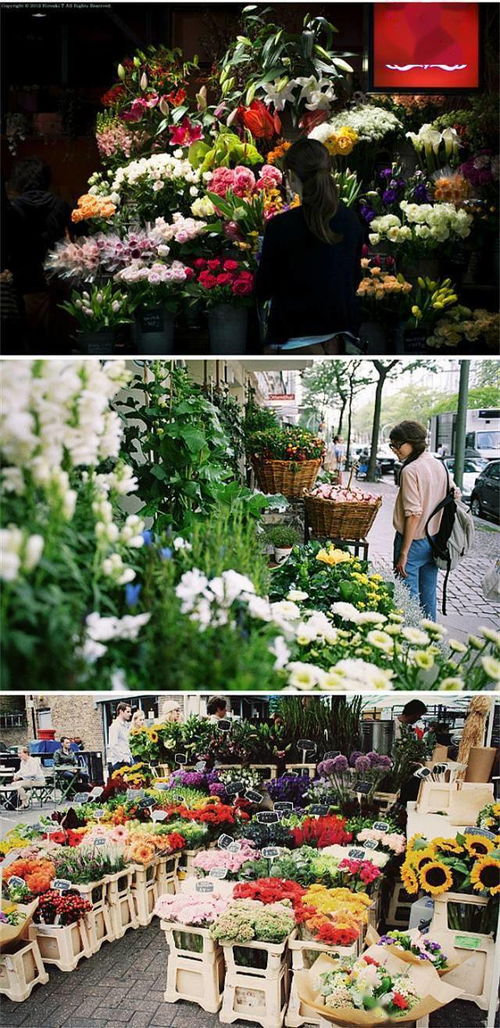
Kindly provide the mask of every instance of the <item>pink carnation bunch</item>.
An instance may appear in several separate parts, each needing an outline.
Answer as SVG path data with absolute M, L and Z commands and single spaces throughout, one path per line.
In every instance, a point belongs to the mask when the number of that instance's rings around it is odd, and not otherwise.
M 283 178 L 281 171 L 277 168 L 271 165 L 266 164 L 261 169 L 259 173 L 259 178 L 256 184 L 256 189 L 267 189 L 278 188 L 281 186 Z
M 386 848 L 391 849 L 397 856 L 405 851 L 406 844 L 406 840 L 404 835 L 397 833 L 388 833 L 372 828 L 366 828 L 357 834 L 357 842 L 363 842 L 369 840 L 376 841 Z
M 177 212 L 172 215 L 172 221 L 170 224 L 162 217 L 156 218 L 152 233 L 155 238 L 161 239 L 161 241 L 167 243 L 173 240 L 179 244 L 183 244 L 193 240 L 203 233 L 206 226 L 206 222 L 190 217 L 184 217 L 181 213 Z
M 185 926 L 195 926 L 205 927 L 212 924 L 226 909 L 230 901 L 229 897 L 223 897 L 214 893 L 205 895 L 196 893 L 190 894 L 178 894 L 174 895 L 164 894 L 158 900 L 154 910 L 154 914 L 167 921 L 172 921 Z
M 209 190 L 219 196 L 224 197 L 230 191 L 238 197 L 242 197 L 253 191 L 256 184 L 255 175 L 251 170 L 243 166 L 238 166 L 234 169 L 221 167 L 215 169 L 209 183 Z
M 204 850 L 197 854 L 193 861 L 193 867 L 208 874 L 212 869 L 217 868 L 226 869 L 229 874 L 236 874 L 247 860 L 257 860 L 258 854 L 252 844 L 245 840 L 241 840 L 241 846 L 238 852 L 232 853 L 226 850 L 214 849 Z

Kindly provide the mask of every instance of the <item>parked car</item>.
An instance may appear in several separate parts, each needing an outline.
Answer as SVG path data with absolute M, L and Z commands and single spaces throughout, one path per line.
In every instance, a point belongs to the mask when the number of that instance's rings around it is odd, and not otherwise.
M 381 447 L 381 449 L 377 451 L 377 464 L 382 475 L 392 473 L 396 459 L 388 447 Z M 370 447 L 355 447 L 353 452 L 354 454 L 354 459 L 359 461 L 366 453 L 370 453 Z
M 472 491 L 470 503 L 471 512 L 476 516 L 485 518 L 490 517 L 500 523 L 500 460 L 490 461 L 481 472 L 476 481 Z

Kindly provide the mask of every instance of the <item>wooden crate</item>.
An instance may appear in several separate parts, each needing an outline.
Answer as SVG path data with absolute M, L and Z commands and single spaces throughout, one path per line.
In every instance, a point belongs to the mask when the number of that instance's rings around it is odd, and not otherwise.
M 161 927 L 164 932 L 169 951 L 167 966 L 167 979 L 164 997 L 166 1002 L 174 1003 L 181 999 L 196 1003 L 206 1011 L 212 1013 L 218 1012 L 222 1003 L 222 993 L 224 978 L 224 961 L 221 946 L 211 938 L 209 929 L 188 926 L 184 927 L 171 922 L 161 921 Z M 199 949 L 185 948 L 190 938 L 198 940 Z
M 77 922 L 68 926 L 45 925 L 41 924 L 35 926 L 37 939 L 40 952 L 44 964 L 57 966 L 61 971 L 68 972 L 73 971 L 83 957 L 90 958 L 93 952 L 88 928 L 84 917 Z
M 158 861 L 156 857 L 147 865 L 134 865 L 131 893 L 134 904 L 134 912 L 140 926 L 146 926 L 150 924 L 159 895 L 157 877 Z
M 283 1025 L 288 999 L 290 974 L 288 942 L 296 937 L 295 932 L 281 944 L 274 944 L 255 941 L 242 945 L 222 942 L 226 967 L 226 976 L 222 1007 L 219 1018 L 222 1023 L 230 1023 L 239 1019 L 256 1022 L 264 1028 L 279 1028 Z M 242 951 L 247 951 L 246 962 L 242 963 Z M 251 962 L 255 952 L 255 963 Z M 261 959 L 257 958 L 257 953 L 261 953 Z M 266 966 L 259 966 L 260 962 Z
M 449 903 L 458 903 L 479 908 L 485 908 L 488 902 L 486 898 L 474 895 L 448 892 L 434 898 L 434 914 L 429 930 L 429 938 L 435 933 L 447 940 L 449 945 L 462 952 L 467 951 L 471 955 L 460 966 L 443 977 L 444 982 L 465 990 L 459 999 L 473 1002 L 482 1010 L 488 1010 L 492 985 L 495 948 L 495 942 L 491 934 L 449 928 Z M 443 948 L 446 952 L 446 945 L 443 941 Z
M 86 924 L 89 936 L 92 953 L 97 953 L 105 942 L 112 942 L 115 938 L 110 907 L 108 903 L 104 903 L 93 908 L 85 917 Z
M 44 966 L 40 952 L 34 928 L 30 926 L 27 931 L 27 936 L 5 947 L 0 955 L 0 994 L 15 1002 L 22 1002 L 29 997 L 35 985 L 48 983 L 49 976 Z

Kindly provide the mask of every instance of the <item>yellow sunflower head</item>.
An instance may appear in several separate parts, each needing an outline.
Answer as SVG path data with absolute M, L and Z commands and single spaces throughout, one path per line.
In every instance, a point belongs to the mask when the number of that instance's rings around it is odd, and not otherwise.
M 471 835 L 473 834 L 465 836 L 465 847 L 470 856 L 480 858 L 484 857 L 495 848 L 495 841 L 481 835 Z
M 464 847 L 460 844 L 456 838 L 446 838 L 438 837 L 433 840 L 434 852 L 439 852 L 459 854 L 464 852 Z
M 430 845 L 424 849 L 412 852 L 409 862 L 410 862 L 411 866 L 417 873 L 428 863 L 435 859 L 435 851 L 433 846 Z
M 444 864 L 436 860 L 432 860 L 422 866 L 418 876 L 421 887 L 432 896 L 438 896 L 452 888 L 453 884 L 453 877 L 449 868 Z
M 429 845 L 428 841 L 422 834 L 416 833 L 408 840 L 407 847 L 407 854 L 415 850 L 420 850 L 428 847 Z
M 471 880 L 474 890 L 487 893 L 492 896 L 500 893 L 500 861 L 489 854 L 476 861 L 474 865 L 471 874 Z
M 419 884 L 417 874 L 414 868 L 408 863 L 404 863 L 401 869 L 401 880 L 406 892 L 411 895 L 416 894 L 419 889 Z

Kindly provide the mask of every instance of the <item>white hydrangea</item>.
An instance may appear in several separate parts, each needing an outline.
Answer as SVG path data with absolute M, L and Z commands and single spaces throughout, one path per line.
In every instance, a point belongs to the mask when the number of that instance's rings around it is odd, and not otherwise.
M 352 128 L 358 135 L 360 140 L 373 141 L 379 141 L 389 134 L 402 130 L 403 126 L 397 117 L 389 111 L 383 108 L 366 104 L 358 104 L 349 110 L 343 109 L 327 122 L 315 127 L 309 134 L 309 138 L 313 138 L 323 142 L 344 126 Z

